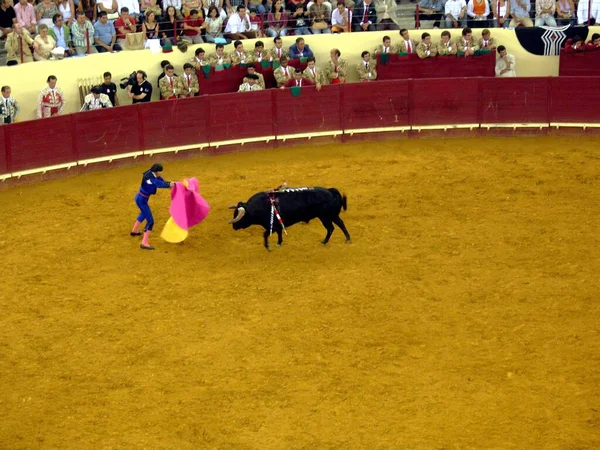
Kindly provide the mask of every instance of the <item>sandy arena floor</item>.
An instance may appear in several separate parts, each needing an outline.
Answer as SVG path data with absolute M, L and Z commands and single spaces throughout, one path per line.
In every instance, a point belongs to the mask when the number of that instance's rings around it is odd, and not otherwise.
M 158 235 L 168 217 L 169 194 L 165 189 L 150 201 L 157 221 L 152 241 L 158 250 L 145 253 L 128 233 L 137 213 L 133 200 L 145 165 L 1 191 L 0 250 L 3 262 L 0 280 L 0 449 L 109 449 L 600 449 L 600 159 L 599 140 L 546 138 L 423 140 L 303 147 L 165 163 L 166 179 L 197 176 L 213 210 L 182 245 L 167 244 Z M 328 247 L 319 245 L 326 232 L 318 221 L 291 227 L 283 247 L 268 252 L 262 247 L 261 228 L 233 232 L 227 206 L 286 180 L 291 186 L 319 185 L 338 188 L 347 194 L 349 210 L 341 214 L 354 240 L 348 246 L 337 228 Z

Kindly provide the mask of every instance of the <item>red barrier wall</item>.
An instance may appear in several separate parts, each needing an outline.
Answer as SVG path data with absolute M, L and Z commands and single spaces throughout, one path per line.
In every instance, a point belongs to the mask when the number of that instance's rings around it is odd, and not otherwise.
M 600 52 L 568 53 L 567 54 L 563 48 L 560 53 L 559 66 L 559 76 L 579 76 L 583 77 L 600 76 Z
M 415 54 L 404 56 L 399 56 L 395 54 L 390 54 L 388 64 L 381 64 L 379 55 L 377 66 L 378 76 L 378 80 L 403 79 L 436 78 L 450 78 L 459 76 L 464 77 L 495 77 L 495 56 L 492 51 L 491 53 L 478 56 L 469 57 L 459 56 L 438 56 L 434 58 L 429 58 L 421 59 Z
M 231 93 L 125 106 L 3 126 L 0 130 L 0 175 L 64 163 L 72 163 L 86 159 L 161 148 L 221 142 L 258 137 L 389 127 L 412 127 L 459 124 L 520 124 L 581 123 L 600 122 L 600 117 L 590 114 L 591 109 L 583 107 L 580 97 L 573 97 L 573 85 L 585 98 L 586 106 L 600 103 L 600 85 L 595 78 L 571 78 L 482 78 L 399 80 L 325 86 L 318 92 L 315 87 L 303 88 L 299 96 L 294 97 L 289 90 L 273 89 L 248 93 Z

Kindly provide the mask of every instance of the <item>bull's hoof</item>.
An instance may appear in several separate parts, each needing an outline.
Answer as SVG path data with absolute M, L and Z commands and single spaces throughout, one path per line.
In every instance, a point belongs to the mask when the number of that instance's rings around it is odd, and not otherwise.
M 265 246 L 266 250 L 270 252 L 271 250 L 270 246 Z
M 321 243 L 324 247 L 325 246 L 328 244 L 328 241 L 321 241 Z
M 281 247 L 282 245 L 283 244 L 278 244 L 280 243 L 276 244 L 276 247 Z
M 344 242 L 347 244 L 351 244 L 352 242 L 352 240 L 350 239 L 348 239 Z

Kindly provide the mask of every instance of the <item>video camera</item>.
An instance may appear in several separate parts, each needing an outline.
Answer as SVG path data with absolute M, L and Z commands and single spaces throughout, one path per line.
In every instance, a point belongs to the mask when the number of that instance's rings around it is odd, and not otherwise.
M 132 88 L 137 82 L 136 75 L 136 71 L 134 71 L 127 77 L 121 79 L 120 85 L 121 89 L 127 89 L 128 86 L 132 86 Z

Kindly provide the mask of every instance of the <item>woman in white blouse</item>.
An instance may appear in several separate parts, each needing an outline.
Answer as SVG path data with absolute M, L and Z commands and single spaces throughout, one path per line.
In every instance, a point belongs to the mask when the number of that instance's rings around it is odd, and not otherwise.
M 57 2 L 58 8 L 63 17 L 64 23 L 66 25 L 69 27 L 71 26 L 74 18 L 75 7 L 73 1 L 74 0 L 61 0 Z

